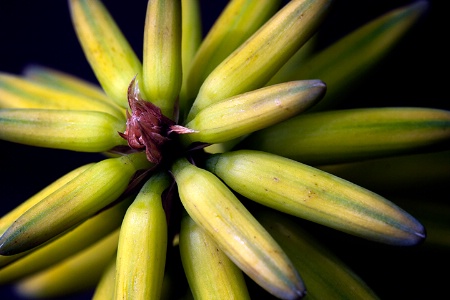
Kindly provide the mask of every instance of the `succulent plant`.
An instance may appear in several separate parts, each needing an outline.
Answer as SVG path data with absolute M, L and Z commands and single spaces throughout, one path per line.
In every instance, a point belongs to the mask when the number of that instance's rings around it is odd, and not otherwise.
M 340 20 L 331 0 L 252 1 L 231 0 L 202 40 L 200 4 L 196 1 L 149 1 L 146 7 L 142 57 L 134 51 L 105 5 L 97 0 L 69 0 L 69 8 L 76 35 L 101 87 L 56 69 L 31 65 L 20 75 L 4 72 L 0 74 L 0 138 L 12 147 L 13 143 L 28 145 L 27 151 L 40 147 L 93 155 L 88 160 L 30 197 L 0 218 L 0 284 L 11 284 L 22 297 L 61 297 L 89 289 L 93 299 L 170 299 L 189 298 L 202 299 L 272 297 L 283 299 L 315 298 L 377 298 L 383 294 L 364 281 L 364 277 L 328 248 L 341 240 L 366 252 L 368 247 L 396 252 L 425 248 L 427 230 L 433 247 L 448 248 L 448 205 L 435 212 L 433 203 L 415 200 L 418 194 L 411 185 L 425 184 L 425 190 L 449 179 L 450 110 L 402 100 L 385 106 L 351 101 L 352 90 L 419 21 L 431 6 L 428 1 L 410 1 L 404 5 L 387 9 L 336 40 L 324 39 L 321 30 Z M 384 89 L 383 81 L 374 86 Z

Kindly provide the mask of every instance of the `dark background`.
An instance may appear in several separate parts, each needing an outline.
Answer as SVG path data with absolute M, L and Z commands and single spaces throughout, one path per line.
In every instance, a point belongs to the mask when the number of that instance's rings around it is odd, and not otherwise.
M 414 105 L 449 109 L 448 82 L 449 53 L 447 12 L 444 1 L 429 1 L 430 9 L 417 25 L 372 73 L 372 75 L 356 86 L 348 100 L 349 106 L 359 106 L 362 100 L 368 106 L 406 106 Z M 38 64 L 61 70 L 94 82 L 95 78 L 77 41 L 70 19 L 66 1 L 0 0 L 0 71 L 18 74 L 29 64 Z M 450 266 L 444 252 L 428 253 L 428 261 L 422 261 L 423 253 L 417 250 L 390 248 L 338 235 L 338 239 L 330 238 L 330 244 L 337 242 L 335 251 L 384 299 L 415 298 L 431 298 L 446 292 L 446 284 L 449 278 L 445 267 Z M 33 148 L 1 141 L 0 175 L 0 216 L 54 180 L 81 164 L 100 159 L 99 155 L 74 153 L 65 151 Z M 390 9 L 415 1 L 369 0 L 338 0 L 328 20 L 324 25 L 321 43 L 325 45 L 369 20 Z M 123 32 L 137 53 L 141 55 L 144 20 L 147 0 L 135 1 L 126 4 L 122 1 L 104 1 Z M 206 1 L 201 1 L 204 20 L 204 32 L 206 32 L 227 1 Z M 0 299 L 14 299 L 9 288 L 1 287 Z M 81 299 L 89 299 L 93 293 L 89 292 Z M 356 248 L 345 248 L 345 242 Z

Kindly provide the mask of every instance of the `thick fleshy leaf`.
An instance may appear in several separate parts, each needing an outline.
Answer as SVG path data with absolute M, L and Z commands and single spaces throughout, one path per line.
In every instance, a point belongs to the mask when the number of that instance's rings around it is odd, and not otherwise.
M 248 0 L 232 0 L 227 5 L 203 41 L 194 59 L 192 67 L 187 75 L 188 77 L 188 100 L 193 101 L 202 83 L 215 67 L 219 64 L 255 32 L 275 13 L 279 6 L 281 0 L 262 0 L 258 1 Z
M 120 229 L 120 234 L 117 253 L 115 284 L 115 299 L 160 299 L 166 259 L 167 243 L 168 236 L 166 215 L 163 208 L 162 195 L 170 183 L 168 174 L 162 172 L 154 175 L 145 183 L 127 210 Z
M 174 106 L 178 98 L 181 86 L 182 78 L 181 51 L 181 3 L 177 0 L 154 0 L 148 2 L 144 33 L 143 79 L 143 85 L 145 93 L 147 96 L 146 100 L 151 102 L 162 110 L 163 114 L 170 118 L 173 118 Z
M 116 117 L 125 120 L 124 112 L 114 103 L 109 103 L 103 99 L 93 98 L 80 93 L 75 93 L 71 90 L 67 90 L 58 86 L 45 84 L 24 79 L 24 78 L 8 74 L 0 74 L 0 107 L 5 108 L 28 108 L 51 109 L 74 110 L 81 110 L 98 111 L 108 113 Z
M 297 80 L 313 78 L 319 78 L 327 84 L 328 88 L 326 96 L 313 110 L 321 110 L 337 105 L 333 102 L 343 98 L 343 94 L 350 90 L 351 86 L 365 74 L 383 58 L 400 40 L 411 28 L 426 10 L 428 6 L 428 1 L 417 1 L 412 4 L 396 9 L 381 16 L 359 28 L 304 62 L 296 68 L 294 68 L 288 64 L 277 74 L 270 80 L 269 84 L 277 83 L 292 80 Z
M 128 197 L 127 199 L 112 207 L 107 209 L 87 220 L 72 230 L 63 235 L 59 238 L 51 241 L 42 246 L 37 249 L 30 250 L 25 252 L 27 255 L 16 262 L 0 270 L 0 283 L 3 284 L 13 282 L 50 267 L 79 252 L 95 243 L 100 239 L 120 227 L 123 218 L 128 207 L 132 201 L 132 197 Z M 16 257 L 21 254 L 17 254 L 12 256 L 0 256 L 2 258 Z
M 304 80 L 284 83 L 262 88 L 226 99 L 213 104 L 200 111 L 186 126 L 196 132 L 183 135 L 183 139 L 193 142 L 216 143 L 226 142 L 231 140 L 270 126 L 294 116 L 310 107 L 322 97 L 326 89 L 325 84 L 319 80 Z
M 301 299 L 305 293 L 305 288 L 299 275 L 286 255 L 275 241 L 232 192 L 221 180 L 211 173 L 189 163 L 184 157 L 173 163 L 171 171 L 177 183 L 178 191 L 182 204 L 192 219 L 212 237 L 222 251 L 246 274 L 262 287 L 275 296 L 282 299 Z
M 179 97 L 179 108 L 181 117 L 184 120 L 188 110 L 187 81 L 187 75 L 190 69 L 194 57 L 202 41 L 202 27 L 199 0 L 182 0 L 181 3 L 182 16 L 181 39 L 182 74 L 182 84 Z M 180 118 L 179 116 L 176 116 L 176 120 Z
M 189 121 L 202 109 L 213 103 L 263 86 L 306 41 L 315 33 L 329 9 L 331 0 L 293 0 L 287 4 L 241 46 L 228 56 L 224 61 L 211 72 L 202 85 L 192 107 L 187 119 Z
M 129 155 L 106 159 L 95 164 L 34 205 L 18 218 L 0 237 L 0 255 L 14 255 L 37 247 L 57 237 L 63 233 L 98 213 L 103 209 L 118 199 L 127 189 L 133 177 L 138 170 L 146 169 L 152 166 L 147 160 L 144 153 L 134 153 Z
M 119 234 L 119 230 L 116 230 L 90 247 L 72 256 L 60 263 L 50 268 L 38 273 L 19 282 L 16 286 L 16 290 L 18 294 L 30 299 L 63 297 L 72 294 L 94 288 L 101 277 L 103 271 L 108 265 L 112 258 L 115 256 Z
M 259 151 L 247 150 L 240 150 L 214 155 L 207 160 L 206 167 L 224 181 L 231 188 L 236 192 L 247 198 L 274 209 L 361 237 L 371 240 L 393 245 L 415 245 L 423 241 L 426 235 L 424 226 L 411 215 L 387 199 L 370 191 L 338 177 L 301 163 L 279 156 Z
M 92 297 L 92 300 L 114 299 L 115 279 L 116 261 L 116 257 L 113 257 L 110 262 L 104 270 L 100 279 L 96 286 L 94 293 Z
M 98 80 L 105 91 L 119 106 L 126 108 L 128 104 L 126 91 L 130 82 L 136 75 L 141 76 L 142 70 L 142 66 L 140 61 L 113 19 L 102 3 L 98 0 L 70 0 L 71 15 L 77 35 L 86 56 Z
M 232 299 L 250 299 L 245 280 L 242 272 L 219 247 L 212 237 L 202 228 L 194 222 L 190 216 L 187 215 L 183 217 L 180 228 L 180 251 L 183 268 L 191 291 L 195 299 L 221 299 L 225 300 Z
M 301 274 L 308 289 L 308 294 L 307 298 L 312 299 L 378 299 L 374 292 L 347 266 L 341 260 L 302 229 L 300 224 L 296 223 L 292 218 L 283 214 L 268 209 L 260 211 L 256 214 L 256 218 L 269 232 L 280 245 L 292 261 Z
M 116 107 L 116 103 L 111 100 L 99 86 L 70 74 L 57 70 L 46 67 L 36 65 L 32 65 L 26 67 L 23 73 L 27 79 L 45 86 L 47 86 L 53 89 L 58 89 L 65 92 L 79 94 L 91 98 L 110 103 Z
M 124 131 L 126 125 L 124 121 L 106 113 L 90 111 L 60 110 L 30 109 L 4 109 L 0 111 L 0 138 L 8 141 L 40 147 L 44 147 L 86 152 L 101 152 L 110 150 L 116 146 L 121 145 L 127 145 L 126 140 L 121 137 L 118 133 Z
M 13 222 L 17 219 L 26 211 L 34 205 L 59 188 L 93 165 L 93 163 L 82 166 L 68 173 L 55 181 L 40 191 L 0 218 L 0 236 L 11 226 Z M 0 269 L 19 259 L 33 251 L 34 250 L 31 250 L 14 255 L 8 256 L 0 256 Z M 4 280 L 8 280 L 5 277 Z
M 255 133 L 242 142 L 241 149 L 253 149 L 272 153 L 300 161 L 304 163 L 317 165 L 339 163 L 415 152 L 450 142 L 450 111 L 435 109 L 407 107 L 387 107 L 385 108 L 372 108 L 341 110 L 310 113 L 297 116 Z

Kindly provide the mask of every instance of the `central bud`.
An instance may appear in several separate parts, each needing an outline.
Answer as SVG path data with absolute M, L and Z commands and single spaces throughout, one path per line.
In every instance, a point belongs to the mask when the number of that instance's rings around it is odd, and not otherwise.
M 131 82 L 128 88 L 128 101 L 131 113 L 127 110 L 126 132 L 122 133 L 118 132 L 120 136 L 127 140 L 129 146 L 133 149 L 140 151 L 145 150 L 147 158 L 151 163 L 159 164 L 163 160 L 164 152 L 172 141 L 174 134 L 183 134 L 195 132 L 195 131 L 177 124 L 172 120 L 162 114 L 161 109 L 150 102 L 142 99 L 136 79 L 135 77 Z

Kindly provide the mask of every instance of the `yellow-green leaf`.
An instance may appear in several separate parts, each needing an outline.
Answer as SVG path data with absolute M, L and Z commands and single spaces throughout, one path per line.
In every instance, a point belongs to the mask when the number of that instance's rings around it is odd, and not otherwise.
M 96 76 L 106 93 L 120 106 L 125 108 L 128 107 L 127 90 L 130 83 L 136 75 L 141 76 L 142 70 L 142 66 L 140 61 L 113 19 L 107 10 L 99 0 L 70 0 L 71 17 L 79 40 L 86 56 Z
M 165 116 L 173 119 L 174 107 L 181 87 L 182 77 L 181 52 L 181 3 L 176 0 L 154 0 L 148 2 L 144 33 L 143 81 L 143 86 L 147 98 L 144 98 L 160 108 Z

